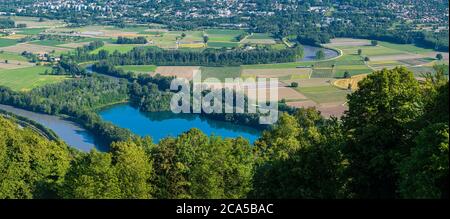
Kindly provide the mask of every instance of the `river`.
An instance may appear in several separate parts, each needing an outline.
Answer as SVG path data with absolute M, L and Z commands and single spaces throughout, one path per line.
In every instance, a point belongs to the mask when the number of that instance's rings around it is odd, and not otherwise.
M 38 113 L 33 112 L 29 111 L 6 105 L 0 104 L 0 109 L 4 110 L 9 112 L 29 119 L 41 124 L 47 128 L 53 131 L 64 141 L 70 146 L 78 149 L 82 151 L 89 151 L 94 148 L 100 151 L 107 151 L 107 148 L 103 147 L 97 147 L 94 141 L 94 136 L 89 132 L 85 129 L 79 125 L 71 121 L 62 118 L 57 116 Z
M 323 50 L 325 54 L 325 59 L 328 59 L 333 58 L 338 56 L 340 54 L 336 51 L 331 49 L 318 47 L 313 46 L 303 45 L 304 49 L 304 58 L 298 61 L 312 61 L 316 60 L 316 52 L 320 50 Z

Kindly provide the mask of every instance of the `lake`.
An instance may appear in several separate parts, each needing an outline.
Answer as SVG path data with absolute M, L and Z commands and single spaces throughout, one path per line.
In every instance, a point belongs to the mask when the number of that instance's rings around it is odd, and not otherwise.
M 94 148 L 100 151 L 107 151 L 107 148 L 98 146 L 97 147 L 92 134 L 76 123 L 62 118 L 57 116 L 38 113 L 33 112 L 29 111 L 6 105 L 0 104 L 0 109 L 4 110 L 9 112 L 29 119 L 41 124 L 54 132 L 65 142 L 70 146 L 78 149 L 84 151 L 89 151 Z
M 333 58 L 338 56 L 340 54 L 336 51 L 331 49 L 326 48 L 322 48 L 313 46 L 303 45 L 304 49 L 304 58 L 298 61 L 314 61 L 316 56 L 316 52 L 320 50 L 323 50 L 325 54 L 325 59 L 328 59 Z
M 98 113 L 104 120 L 109 121 L 120 127 L 130 129 L 132 132 L 141 136 L 148 136 L 152 137 L 153 141 L 157 143 L 162 139 L 169 136 L 175 137 L 193 128 L 198 128 L 206 134 L 220 136 L 226 138 L 233 138 L 241 136 L 247 139 L 252 143 L 260 136 L 260 131 L 250 127 L 242 126 L 226 122 L 212 120 L 204 118 L 197 114 L 175 114 L 171 112 L 160 112 L 144 113 L 133 107 L 127 104 L 120 104 L 102 110 Z

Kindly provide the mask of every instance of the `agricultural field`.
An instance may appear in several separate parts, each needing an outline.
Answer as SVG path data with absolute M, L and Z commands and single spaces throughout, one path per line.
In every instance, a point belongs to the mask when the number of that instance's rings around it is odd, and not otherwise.
M 17 44 L 17 40 L 4 38 L 0 38 L 0 48 L 5 47 L 12 46 Z
M 237 42 L 237 37 L 245 32 L 244 30 L 237 30 L 217 29 L 209 29 L 204 32 L 208 35 L 209 39 L 209 41 L 216 42 Z
M 117 66 L 117 68 L 123 69 L 125 71 L 129 71 L 137 73 L 151 73 L 156 71 L 157 66 L 153 65 L 125 65 L 123 66 Z
M 10 60 L 22 61 L 26 61 L 28 60 L 24 57 L 16 53 L 7 52 L 3 51 L 0 48 L 0 62 L 4 62 L 5 60 L 12 61 Z
M 0 69 L 0 85 L 5 86 L 17 91 L 26 91 L 31 89 L 37 87 L 47 84 L 59 82 L 68 78 L 65 76 L 61 76 L 43 75 L 46 69 L 50 71 L 50 67 L 39 66 L 30 67 L 17 69 Z
M 329 103 L 339 102 L 344 103 L 346 100 L 346 96 L 350 93 L 346 90 L 340 89 L 330 85 L 327 86 L 307 87 L 301 87 L 297 88 L 298 91 L 303 94 L 308 98 L 315 102 L 320 104 Z
M 122 70 L 154 75 L 174 76 L 191 80 L 197 72 L 201 72 L 203 80 L 207 78 L 218 78 L 221 82 L 228 78 L 277 78 L 280 82 L 278 88 L 278 100 L 285 100 L 288 105 L 298 107 L 316 107 L 326 116 L 340 116 L 346 109 L 346 95 L 351 92 L 347 88 L 350 83 L 353 90 L 357 89 L 357 83 L 373 71 L 385 68 L 393 68 L 400 65 L 410 68 L 414 73 L 416 77 L 420 77 L 422 72 L 433 72 L 432 65 L 437 62 L 435 58 L 436 52 L 411 45 L 402 45 L 383 42 L 379 42 L 378 46 L 372 46 L 370 40 L 361 39 L 337 38 L 322 46 L 341 51 L 339 56 L 331 59 L 255 65 L 247 65 L 232 67 L 164 66 L 144 65 L 136 65 L 116 66 Z M 96 40 L 101 40 L 105 42 L 104 46 L 91 52 L 96 54 L 101 50 L 105 50 L 111 53 L 115 51 L 125 53 L 136 47 L 143 47 L 156 46 L 167 49 L 195 50 L 200 51 L 206 48 L 231 48 L 241 46 L 245 44 L 256 45 L 267 45 L 274 49 L 286 49 L 286 44 L 264 33 L 253 33 L 238 43 L 238 38 L 245 30 L 217 29 L 212 29 L 189 31 L 171 31 L 162 27 L 138 26 L 122 28 L 107 26 L 89 26 L 74 28 L 69 28 L 62 25 L 52 28 L 41 25 L 30 19 L 28 28 L 16 29 L 16 34 L 0 38 L 0 50 L 5 51 L 0 56 L 0 71 L 3 75 L 0 84 L 12 87 L 16 90 L 26 90 L 43 84 L 57 82 L 65 79 L 65 77 L 42 75 L 35 73 L 43 68 L 30 63 L 23 57 L 18 54 L 24 51 L 36 53 L 52 53 L 59 54 L 67 52 Z M 85 39 L 74 41 L 40 40 L 24 43 L 17 43 L 18 39 L 31 35 L 35 35 L 43 32 L 50 34 L 59 34 L 85 37 Z M 127 37 L 145 36 L 149 42 L 147 45 L 137 44 L 114 44 L 118 36 Z M 13 84 L 13 77 L 25 77 L 25 83 Z M 441 62 L 448 63 L 448 53 L 443 53 L 445 59 Z M 208 44 L 203 42 L 203 35 L 208 35 Z M 348 72 L 351 78 L 343 79 L 344 73 Z M 298 83 L 299 87 L 289 87 L 294 82 Z M 357 54 L 359 50 L 363 51 L 361 55 Z M 369 57 L 369 62 L 364 58 Z M 268 88 L 264 92 L 269 93 Z M 8 60 L 9 64 L 3 61 Z
M 224 82 L 226 78 L 237 78 L 241 77 L 241 68 L 239 67 L 201 67 L 202 80 L 209 78 L 216 78 L 223 82 Z
M 253 33 L 253 34 L 249 36 L 244 40 L 241 42 L 244 44 L 276 44 L 276 42 L 272 37 L 267 34 L 263 33 Z
M 24 68 L 32 66 L 34 66 L 34 64 L 29 62 L 25 60 L 25 61 L 10 59 L 0 59 L 0 69 L 15 69 Z
M 110 53 L 117 51 L 120 53 L 125 53 L 131 51 L 133 48 L 141 46 L 145 46 L 140 44 L 141 45 L 123 44 L 106 44 L 102 47 L 98 48 L 95 50 L 91 51 L 91 54 L 95 54 L 102 50 L 108 51 Z
M 334 81 L 333 85 L 339 88 L 344 89 L 349 89 L 354 90 L 358 89 L 358 83 L 366 77 L 367 77 L 367 74 L 362 74 L 360 75 L 350 77 L 352 78 L 343 79 L 339 79 L 335 81 Z
M 18 34 L 25 35 L 36 35 L 41 33 L 45 31 L 47 29 L 45 28 L 22 28 L 18 29 L 15 29 L 15 30 Z
M 223 42 L 213 41 L 209 41 L 207 44 L 208 47 L 211 48 L 223 48 L 223 47 L 227 48 L 231 48 L 238 47 L 239 45 L 239 43 L 235 42 Z
M 193 78 L 196 73 L 200 72 L 200 67 L 194 66 L 158 66 L 153 74 L 154 75 L 158 74 L 162 76 L 168 76 L 168 77 L 172 76 L 180 78 L 184 78 L 190 80 Z
M 279 69 L 243 69 L 242 73 L 242 77 L 246 78 L 250 77 L 255 78 L 278 78 L 286 80 L 295 79 L 303 79 L 310 78 L 312 72 L 310 68 L 283 68 Z
M 57 54 L 59 54 L 70 51 L 72 49 L 67 48 L 63 48 L 59 47 L 51 46 L 38 45 L 29 43 L 20 43 L 12 46 L 2 47 L 1 50 L 8 52 L 15 53 L 19 54 L 25 51 L 35 53 L 52 53 L 53 51 Z

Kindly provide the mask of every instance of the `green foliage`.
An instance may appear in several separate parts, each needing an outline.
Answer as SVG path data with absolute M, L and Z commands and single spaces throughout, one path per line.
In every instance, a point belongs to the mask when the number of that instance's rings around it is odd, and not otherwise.
M 345 179 L 343 173 L 345 167 L 340 149 L 343 143 L 343 137 L 339 122 L 336 120 L 331 120 L 327 121 L 320 116 L 316 110 L 312 109 L 306 110 L 299 110 L 292 116 L 286 114 L 282 115 L 277 125 L 269 132 L 265 132 L 262 138 L 255 143 L 258 157 L 260 160 L 256 170 L 254 181 L 254 190 L 251 195 L 258 198 L 336 198 L 343 197 Z
M 422 100 L 418 83 L 410 72 L 403 68 L 396 68 L 392 70 L 384 70 L 373 73 L 359 83 L 359 89 L 348 97 L 349 108 L 343 119 L 345 132 L 347 133 L 347 141 L 344 151 L 349 162 L 348 174 L 353 178 L 349 186 L 356 197 L 369 198 L 386 198 L 395 196 L 396 184 L 399 178 L 398 174 L 395 170 L 395 166 L 404 156 L 411 141 L 412 132 L 411 127 L 422 114 Z
M 251 183 L 253 164 L 253 158 L 250 146 L 246 140 L 240 138 L 236 139 L 228 139 L 224 140 L 217 137 L 208 137 L 195 128 L 183 134 L 177 138 L 168 138 L 163 140 L 153 149 L 151 153 L 154 160 L 154 168 L 156 176 L 154 183 L 156 188 L 155 196 L 158 198 L 244 198 L 251 189 Z
M 113 143 L 111 147 L 113 151 L 113 158 L 114 160 L 122 198 L 141 199 L 147 199 L 151 197 L 152 188 L 150 182 L 153 173 L 152 164 L 142 145 L 138 145 L 133 142 L 130 141 L 126 142 Z
M 141 145 L 129 141 L 127 142 L 120 142 L 112 144 L 113 152 L 107 153 L 102 153 L 95 151 L 81 155 L 75 158 L 66 176 L 66 179 L 59 194 L 64 198 L 91 199 L 113 199 L 117 198 L 128 199 L 146 199 L 151 198 L 151 190 L 150 179 L 152 175 L 152 167 L 148 157 Z
M 22 129 L 15 123 L 0 116 L 0 199 L 49 198 L 55 198 L 57 190 L 64 180 L 64 175 L 69 167 L 70 157 L 68 149 L 66 145 L 59 142 L 49 141 L 28 128 Z
M 404 198 L 431 198 L 435 199 L 440 198 L 445 198 L 446 194 L 448 197 L 449 159 L 449 128 L 448 123 L 439 123 L 431 125 L 420 132 L 416 139 L 415 145 L 411 150 L 411 155 L 406 158 L 399 166 L 401 178 L 399 185 L 400 194 Z
M 119 181 L 117 174 L 112 163 L 112 154 L 93 151 L 87 154 L 82 154 L 75 158 L 66 176 L 65 181 L 60 194 L 63 198 L 74 199 L 96 199 L 105 198 L 103 199 L 121 198 L 120 192 Z

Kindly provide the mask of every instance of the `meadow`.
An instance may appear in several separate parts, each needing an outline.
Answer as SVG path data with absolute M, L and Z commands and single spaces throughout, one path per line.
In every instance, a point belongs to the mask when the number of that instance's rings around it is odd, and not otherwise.
M 346 96 L 350 93 L 346 90 L 340 89 L 335 87 L 331 85 L 327 86 L 307 87 L 301 87 L 297 88 L 298 91 L 303 94 L 310 99 L 317 103 L 321 104 L 325 103 L 342 102 L 342 103 L 346 101 Z
M 209 78 L 216 78 L 223 82 L 224 82 L 226 78 L 237 78 L 241 77 L 241 68 L 239 67 L 202 67 L 200 68 L 202 75 L 202 80 Z
M 28 60 L 24 57 L 16 53 L 1 51 L 0 52 L 0 61 L 9 60 L 23 61 L 27 61 Z
M 17 40 L 4 38 L 0 38 L 0 48 L 2 47 L 6 47 L 15 45 L 17 44 Z
M 244 30 L 238 30 L 220 29 L 208 29 L 204 32 L 208 35 L 210 41 L 215 42 L 213 41 L 224 42 L 237 42 L 237 37 L 245 32 Z
M 123 66 L 117 66 L 117 68 L 123 69 L 125 71 L 129 71 L 137 73 L 146 73 L 155 72 L 157 66 L 153 65 L 125 65 Z
M 50 71 L 51 69 L 49 67 L 39 66 L 35 66 L 33 67 L 29 67 L 25 68 L 5 70 L 6 69 L 0 69 L 0 85 L 8 87 L 16 91 L 27 91 L 33 88 L 41 86 L 52 83 L 57 83 L 63 80 L 65 80 L 68 78 L 66 76 L 62 76 L 42 75 L 46 70 Z

